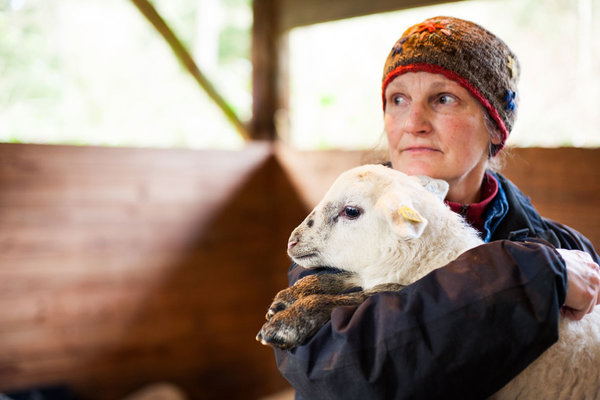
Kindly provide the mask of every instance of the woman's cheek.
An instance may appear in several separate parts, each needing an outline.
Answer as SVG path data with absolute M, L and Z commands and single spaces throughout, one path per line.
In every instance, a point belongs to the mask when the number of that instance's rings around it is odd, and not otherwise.
M 389 123 L 386 117 L 386 121 L 384 125 L 384 130 L 386 134 L 390 147 L 395 147 L 399 141 L 401 135 L 400 134 L 395 127 L 394 123 Z

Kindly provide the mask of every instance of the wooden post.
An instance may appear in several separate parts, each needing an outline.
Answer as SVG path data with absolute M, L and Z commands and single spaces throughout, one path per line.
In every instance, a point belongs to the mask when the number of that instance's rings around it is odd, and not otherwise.
M 252 31 L 253 97 L 253 116 L 250 125 L 251 139 L 275 140 L 276 136 L 275 115 L 280 105 L 278 81 L 280 73 L 279 32 L 277 24 L 278 18 L 276 0 L 253 0 L 253 11 L 254 19 Z

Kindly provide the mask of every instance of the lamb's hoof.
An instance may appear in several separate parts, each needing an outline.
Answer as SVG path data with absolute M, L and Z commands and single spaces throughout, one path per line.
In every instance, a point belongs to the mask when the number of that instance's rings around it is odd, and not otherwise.
M 278 292 L 269 308 L 267 313 L 265 317 L 268 321 L 275 315 L 280 312 L 285 310 L 292 306 L 297 300 L 297 295 L 295 290 L 293 287 L 282 290 Z
M 287 343 L 284 337 L 281 336 L 276 333 L 270 334 L 260 332 L 256 337 L 257 341 L 264 345 L 276 347 L 282 349 L 288 349 L 296 346 L 294 346 Z
M 269 320 L 277 313 L 286 309 L 289 305 L 283 302 L 280 302 L 274 301 L 270 307 L 266 315 L 266 319 Z
M 290 349 L 299 345 L 302 338 L 298 331 L 294 326 L 290 326 L 283 322 L 281 318 L 275 318 L 265 323 L 257 335 L 255 339 L 264 345 L 268 345 L 282 349 Z

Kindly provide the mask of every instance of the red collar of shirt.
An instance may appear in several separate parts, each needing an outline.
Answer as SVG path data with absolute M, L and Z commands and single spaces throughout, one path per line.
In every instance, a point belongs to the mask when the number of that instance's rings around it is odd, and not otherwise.
M 448 201 L 444 202 L 449 206 L 451 210 L 461 215 L 475 228 L 482 233 L 485 220 L 484 220 L 483 215 L 486 208 L 498 192 L 498 182 L 491 174 L 486 173 L 482 181 L 480 203 L 464 204 Z

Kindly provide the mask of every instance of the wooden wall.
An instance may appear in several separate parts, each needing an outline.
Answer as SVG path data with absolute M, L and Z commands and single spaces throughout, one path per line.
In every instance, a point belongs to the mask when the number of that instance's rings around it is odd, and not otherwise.
M 520 187 L 530 198 L 542 216 L 558 221 L 578 230 L 591 240 L 598 252 L 600 248 L 600 149 L 561 148 L 557 149 L 533 148 L 523 148 L 521 149 L 512 149 L 511 155 L 506 160 L 502 172 Z
M 85 399 L 116 399 L 144 384 L 162 379 L 179 384 L 195 399 L 255 399 L 288 386 L 276 370 L 272 351 L 254 341 L 263 319 L 272 295 L 287 284 L 285 245 L 290 231 L 306 213 L 274 158 L 269 145 L 255 144 L 240 152 L 207 152 L 0 144 L 0 392 L 37 385 L 66 383 Z
M 193 399 L 255 399 L 288 387 L 276 370 L 272 351 L 255 342 L 254 336 L 262 324 L 266 308 L 275 292 L 286 285 L 287 259 L 284 248 L 289 234 L 341 171 L 363 162 L 362 152 L 298 152 L 264 143 L 255 143 L 240 151 L 190 151 L 0 144 L 0 392 L 44 384 L 66 383 L 83 399 L 115 399 L 150 382 L 167 380 L 182 386 Z M 600 149 L 516 149 L 504 172 L 528 193 L 542 214 L 574 226 L 600 246 Z

